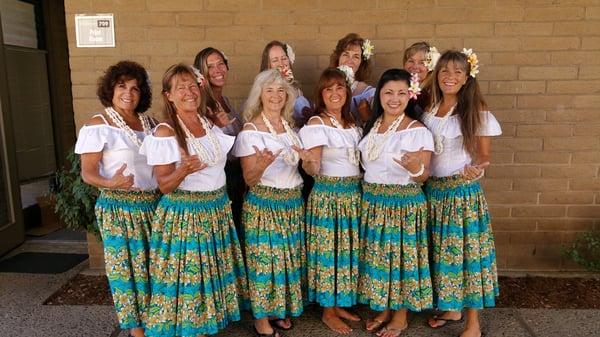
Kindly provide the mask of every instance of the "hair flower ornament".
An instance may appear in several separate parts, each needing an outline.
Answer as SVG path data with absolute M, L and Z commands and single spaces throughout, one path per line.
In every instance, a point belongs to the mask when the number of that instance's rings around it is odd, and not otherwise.
M 292 70 L 289 66 L 285 66 L 281 65 L 282 66 L 278 66 L 277 69 L 280 73 L 282 77 L 288 81 L 288 83 L 292 83 L 294 80 L 294 76 Z
M 365 39 L 362 46 L 362 55 L 365 60 L 369 60 L 369 59 L 374 53 L 374 46 L 369 39 Z
M 205 83 L 205 77 L 201 74 L 200 70 L 193 66 L 190 66 L 193 72 L 197 82 L 200 87 L 203 87 Z
M 426 55 L 425 64 L 429 71 L 433 71 L 434 70 L 441 55 L 435 46 L 431 46 L 428 51 Z
M 467 59 L 470 65 L 470 71 L 469 75 L 474 78 L 476 77 L 476 76 L 479 72 L 479 63 L 478 58 L 476 53 L 474 53 L 472 49 L 469 49 L 463 48 L 462 53 L 467 56 Z
M 340 70 L 345 74 L 346 80 L 346 81 L 351 88 L 354 82 L 354 73 L 353 69 L 350 66 L 346 65 L 341 65 L 336 68 Z
M 288 57 L 289 61 L 290 64 L 294 64 L 296 57 L 294 52 L 291 46 L 292 45 L 290 45 L 286 43 L 285 45 L 286 49 L 285 51 Z
M 412 99 L 416 100 L 421 93 L 421 91 L 418 73 L 413 73 L 412 75 L 411 73 L 410 85 L 408 89 L 408 91 L 410 99 Z

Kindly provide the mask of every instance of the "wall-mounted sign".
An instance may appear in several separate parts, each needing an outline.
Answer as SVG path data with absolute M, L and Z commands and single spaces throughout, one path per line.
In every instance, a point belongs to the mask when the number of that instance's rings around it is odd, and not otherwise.
M 115 47 L 115 40 L 114 21 L 113 14 L 95 14 L 91 15 L 83 14 L 76 14 L 75 19 L 76 37 L 77 47 Z

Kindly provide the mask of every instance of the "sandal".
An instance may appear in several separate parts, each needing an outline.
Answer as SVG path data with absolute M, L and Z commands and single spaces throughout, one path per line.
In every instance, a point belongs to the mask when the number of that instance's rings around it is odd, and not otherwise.
M 281 330 L 287 331 L 292 329 L 293 327 L 291 320 L 289 321 L 290 325 L 289 327 L 285 327 L 285 317 L 284 319 L 278 318 L 274 318 L 276 319 L 269 319 L 269 323 L 277 328 Z
M 433 326 L 432 327 L 428 319 L 427 325 L 431 328 L 436 329 L 441 328 L 447 325 L 450 325 L 459 323 L 463 322 L 464 318 L 462 314 L 461 313 L 461 317 L 458 319 L 447 319 L 439 317 L 438 315 L 434 315 L 431 319 L 435 320 L 437 322 L 443 322 L 441 325 Z
M 397 329 L 399 328 L 389 328 L 387 325 L 382 328 L 377 334 L 379 336 L 381 336 L 381 334 L 387 331 L 387 332 L 391 332 L 393 335 L 393 337 L 397 337 L 401 335 L 408 327 L 408 324 L 405 324 L 407 325 L 403 328 Z
M 372 318 L 374 319 L 367 319 L 365 327 L 366 330 L 370 332 L 378 331 L 387 321 L 380 320 L 376 318 Z M 368 326 L 371 325 L 372 323 L 372 326 L 369 330 Z

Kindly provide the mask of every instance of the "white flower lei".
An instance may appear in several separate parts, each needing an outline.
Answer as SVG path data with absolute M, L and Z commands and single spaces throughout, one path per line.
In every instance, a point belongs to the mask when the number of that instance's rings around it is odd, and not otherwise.
M 386 143 L 388 138 L 390 137 L 391 133 L 395 132 L 398 127 L 406 116 L 403 112 L 401 115 L 394 120 L 383 134 L 383 140 L 380 142 L 376 142 L 375 137 L 382 123 L 383 117 L 381 116 L 377 119 L 369 133 L 367 138 L 366 151 L 368 161 L 373 161 L 377 159 L 380 155 L 383 149 L 383 145 Z
M 115 110 L 111 107 L 106 107 L 105 111 L 108 116 L 117 127 L 124 131 L 126 135 L 138 148 L 142 145 L 142 141 L 138 138 L 133 129 L 126 123 L 121 115 Z M 142 126 L 144 134 L 147 135 L 151 134 L 151 129 L 149 117 L 139 112 L 138 117 Z
M 348 159 L 350 163 L 356 166 L 358 166 L 360 162 L 360 155 L 358 150 L 356 146 L 353 148 L 348 148 L 347 151 Z M 325 113 L 329 118 L 333 126 L 339 129 L 345 130 L 343 126 L 339 122 L 336 117 L 326 112 Z M 356 126 L 354 124 L 351 128 L 355 131 L 358 136 L 359 140 L 360 139 L 361 133 L 360 129 Z
M 198 118 L 203 128 L 205 129 L 206 135 L 213 147 L 213 152 L 211 153 L 191 132 L 184 123 L 179 116 L 177 116 L 179 124 L 186 135 L 187 140 L 190 144 L 195 153 L 196 153 L 201 161 L 211 167 L 216 165 L 220 161 L 222 157 L 222 153 L 220 144 L 216 138 L 210 127 L 210 123 L 204 117 L 197 115 Z
M 409 95 L 410 98 L 416 100 L 421 93 L 421 90 L 419 81 L 419 77 L 418 73 L 412 73 L 411 76 L 410 85 L 408 89 Z
M 456 106 L 455 104 L 441 119 L 439 124 L 435 128 L 431 130 L 434 137 L 434 154 L 438 155 L 444 152 L 444 137 L 441 133 L 443 128 L 447 122 L 447 121 L 452 114 Z M 440 107 L 441 106 L 437 105 L 432 108 L 431 115 L 435 117 Z
M 336 68 L 342 71 L 345 75 L 346 81 L 351 88 L 354 84 L 355 83 L 354 76 L 354 72 L 352 68 L 350 66 L 346 65 L 340 65 Z
M 288 164 L 293 165 L 297 165 L 300 159 L 299 155 L 295 150 L 286 148 L 286 144 L 281 144 L 284 145 L 284 150 L 282 153 L 284 159 Z M 294 131 L 290 127 L 286 120 L 284 118 L 281 118 L 286 134 L 294 146 L 301 147 L 300 140 Z M 270 133 L 275 139 L 279 140 L 278 135 L 274 128 L 264 113 L 260 113 L 263 121 Z

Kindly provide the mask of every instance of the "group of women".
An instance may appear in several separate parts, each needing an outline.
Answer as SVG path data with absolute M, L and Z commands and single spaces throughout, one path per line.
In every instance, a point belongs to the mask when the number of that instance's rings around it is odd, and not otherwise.
M 427 322 L 433 329 L 463 320 L 463 309 L 467 320 L 462 336 L 481 336 L 477 310 L 493 306 L 498 292 L 494 244 L 486 201 L 478 181 L 490 159 L 490 136 L 500 135 L 500 126 L 488 110 L 477 83 L 478 61 L 472 50 L 446 51 L 441 55 L 424 41 L 406 49 L 403 68 L 385 70 L 375 88 L 367 84 L 373 45 L 356 34 L 348 34 L 335 46 L 329 67 L 320 75 L 312 104 L 303 94 L 293 74 L 294 53 L 289 45 L 273 40 L 264 49 L 260 68 L 240 116 L 223 94 L 229 68 L 228 58 L 216 48 L 206 48 L 196 56 L 194 67 L 182 64 L 172 65 L 163 76 L 161 93 L 166 121 L 161 123 L 143 114 L 150 106 L 152 94 L 146 69 L 131 60 L 111 65 L 98 83 L 98 96 L 105 109 L 80 130 L 76 148 L 82 160 L 82 179 L 102 190 L 95 209 L 104 245 L 106 268 L 120 325 L 134 336 L 198 336 L 216 333 L 249 309 L 255 320 L 252 328 L 258 336 L 281 336 L 294 326 L 290 318 L 300 316 L 309 302 L 323 307 L 322 321 L 334 332 L 347 335 L 352 330 L 347 322 L 362 320 L 351 308 L 359 302 L 380 313 L 366 321 L 365 328 L 384 337 L 398 336 L 408 327 L 407 312 L 434 308 L 442 311 Z M 314 177 L 314 185 L 306 199 L 302 196 L 303 177 Z

